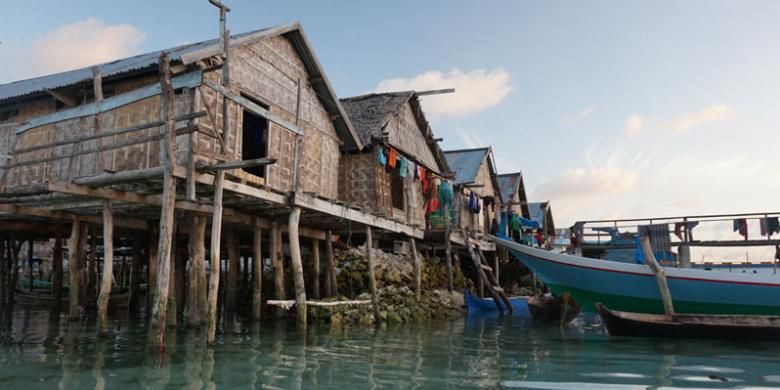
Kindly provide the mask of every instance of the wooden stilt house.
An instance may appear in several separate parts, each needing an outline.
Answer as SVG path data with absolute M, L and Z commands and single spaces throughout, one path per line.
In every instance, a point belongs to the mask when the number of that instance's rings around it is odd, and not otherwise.
M 526 193 L 522 172 L 502 174 L 497 175 L 497 180 L 504 202 L 502 211 L 513 212 L 527 219 L 530 218 L 529 204 Z
M 543 202 L 533 202 L 529 203 L 529 208 L 531 215 L 530 219 L 537 221 L 541 225 L 541 229 L 543 240 L 552 244 L 551 240 L 555 238 L 556 234 L 554 220 L 552 212 L 551 205 L 549 201 Z

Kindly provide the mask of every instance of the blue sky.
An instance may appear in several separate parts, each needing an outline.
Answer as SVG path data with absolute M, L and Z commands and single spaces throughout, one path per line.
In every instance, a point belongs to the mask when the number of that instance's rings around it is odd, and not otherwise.
M 780 90 L 780 23 L 780 1 L 391 1 L 232 1 L 228 24 L 235 33 L 298 20 L 303 24 L 338 94 L 343 97 L 384 88 L 457 87 L 458 94 L 424 99 L 424 106 L 445 148 L 493 145 L 500 171 L 524 170 L 528 191 L 535 200 L 551 200 L 560 227 L 579 219 L 775 210 L 780 190 L 778 148 L 780 144 L 778 97 Z M 71 1 L 66 8 L 57 1 L 16 2 L 5 4 L 0 29 L 0 59 L 7 68 L 0 76 L 0 83 L 78 65 L 93 58 L 74 55 L 81 45 L 102 48 L 93 52 L 96 60 L 216 37 L 216 10 L 204 0 L 200 1 Z

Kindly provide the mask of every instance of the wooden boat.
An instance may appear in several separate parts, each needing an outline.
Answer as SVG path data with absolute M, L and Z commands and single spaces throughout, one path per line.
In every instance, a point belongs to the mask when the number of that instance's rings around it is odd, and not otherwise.
M 513 256 L 527 266 L 556 296 L 568 292 L 582 307 L 584 311 L 595 312 L 595 302 L 601 302 L 613 310 L 647 313 L 664 313 L 663 304 L 654 274 L 647 265 L 618 262 L 588 258 L 549 251 L 524 245 L 504 239 L 492 237 L 496 243 L 508 249 Z M 677 313 L 708 314 L 780 315 L 780 275 L 729 273 L 708 271 L 701 269 L 663 267 Z
M 528 301 L 528 307 L 532 318 L 536 321 L 541 322 L 558 324 L 563 325 L 568 323 L 575 319 L 581 312 L 581 307 L 574 299 L 570 297 L 568 293 L 565 293 L 561 296 L 544 295 L 531 297 Z
M 466 302 L 469 313 L 498 313 L 498 309 L 492 298 L 480 298 L 473 295 L 466 289 L 464 293 L 464 298 Z M 529 307 L 528 303 L 529 297 L 523 296 L 508 297 L 513 309 L 513 315 L 525 317 L 530 317 Z M 501 302 L 502 306 L 505 303 Z
M 616 311 L 611 310 L 601 303 L 596 303 L 597 310 L 610 336 L 654 337 L 677 338 L 695 338 L 720 339 L 770 341 L 780 341 L 780 316 L 715 315 L 701 314 L 677 314 L 671 315 L 639 313 Z
M 51 307 L 54 302 L 54 295 L 49 291 L 38 290 L 31 292 L 27 290 L 16 289 L 14 293 L 14 300 L 17 304 L 27 306 L 46 306 Z M 116 288 L 111 291 L 109 302 L 109 307 L 114 308 L 120 308 L 129 306 L 130 296 L 130 290 L 126 288 Z M 68 294 L 64 292 L 61 301 L 62 306 L 67 306 L 69 302 Z

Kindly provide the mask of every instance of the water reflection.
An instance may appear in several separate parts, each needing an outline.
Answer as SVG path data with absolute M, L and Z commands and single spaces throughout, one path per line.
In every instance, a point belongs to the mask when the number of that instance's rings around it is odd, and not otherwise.
M 279 321 L 256 324 L 236 323 L 224 326 L 226 331 L 218 336 L 215 349 L 206 349 L 204 333 L 194 328 L 171 333 L 164 352 L 145 348 L 146 333 L 143 322 L 126 318 L 113 321 L 109 338 L 99 338 L 92 322 L 73 322 L 49 316 L 48 312 L 18 311 L 12 314 L 10 331 L 0 332 L 0 388 L 58 388 L 62 389 L 105 388 L 185 388 L 192 389 L 224 387 L 297 389 L 304 388 L 426 388 L 509 387 L 549 389 L 588 388 L 606 389 L 773 387 L 780 383 L 780 358 L 777 354 L 778 344 L 610 339 L 591 322 L 579 322 L 577 326 L 561 328 L 539 326 L 520 318 L 467 318 L 418 326 L 389 329 L 340 329 L 314 325 L 305 334 L 297 331 L 295 325 Z

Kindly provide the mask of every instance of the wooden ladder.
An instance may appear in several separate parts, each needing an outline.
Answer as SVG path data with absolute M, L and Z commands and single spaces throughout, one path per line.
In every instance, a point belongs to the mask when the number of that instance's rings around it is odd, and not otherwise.
M 511 315 L 514 312 L 511 304 L 503 289 L 500 286 L 493 273 L 493 269 L 488 264 L 485 255 L 478 246 L 470 242 L 470 237 L 464 228 L 463 232 L 464 242 L 469 252 L 469 254 L 481 279 L 486 287 L 500 313 L 504 314 L 505 309 L 501 304 L 502 301 Z

